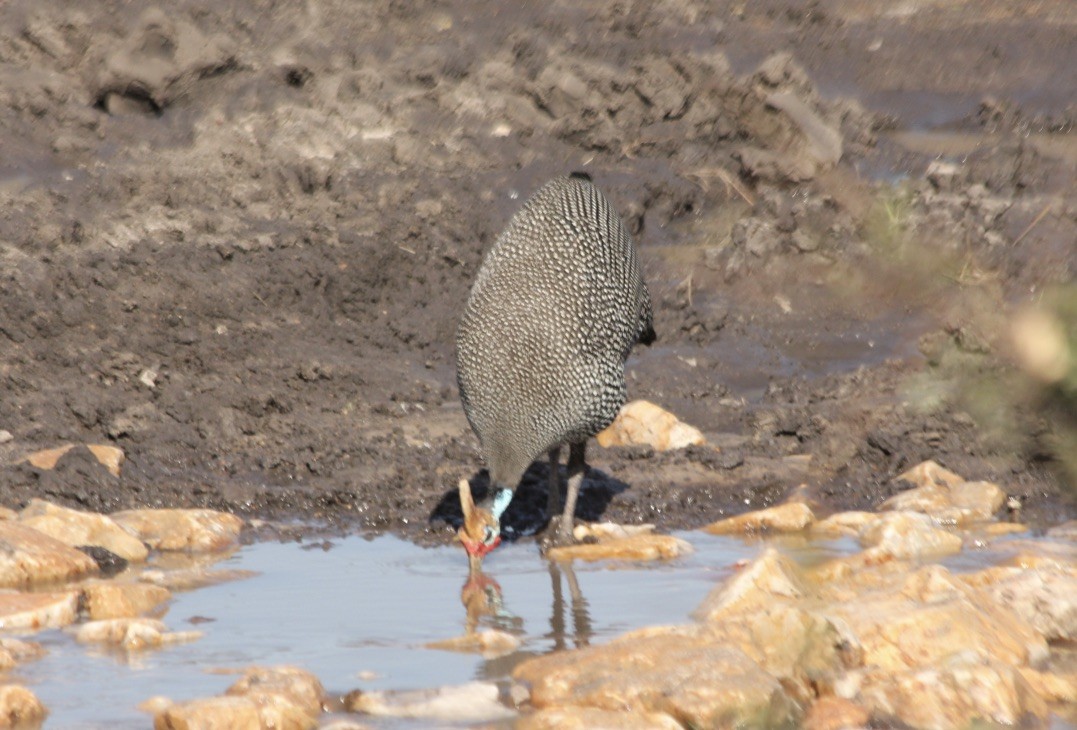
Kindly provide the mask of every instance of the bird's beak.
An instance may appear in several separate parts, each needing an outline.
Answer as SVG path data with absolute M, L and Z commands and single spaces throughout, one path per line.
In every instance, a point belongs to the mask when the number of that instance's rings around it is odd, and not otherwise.
M 483 560 L 483 555 L 478 553 L 474 553 L 468 552 L 469 568 L 469 574 L 474 575 L 481 572 L 481 568 Z

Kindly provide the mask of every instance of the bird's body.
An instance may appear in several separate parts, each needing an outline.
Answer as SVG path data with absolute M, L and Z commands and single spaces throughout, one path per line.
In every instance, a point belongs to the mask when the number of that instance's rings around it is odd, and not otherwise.
M 635 245 L 608 201 L 584 174 L 555 178 L 538 191 L 512 219 L 484 259 L 465 308 L 457 334 L 457 376 L 466 417 L 479 438 L 491 477 L 493 510 L 499 517 L 528 466 L 538 457 L 567 444 L 579 449 L 580 475 L 585 441 L 611 423 L 626 399 L 624 364 L 633 344 L 654 341 L 650 296 L 642 277 Z M 575 495 L 570 472 L 569 495 L 574 506 Z

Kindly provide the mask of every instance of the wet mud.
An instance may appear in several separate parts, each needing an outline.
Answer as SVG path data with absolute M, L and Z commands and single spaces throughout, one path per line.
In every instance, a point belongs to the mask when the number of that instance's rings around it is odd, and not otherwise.
M 579 516 L 688 529 L 777 500 L 800 484 L 833 509 L 874 506 L 899 488 L 892 477 L 927 457 L 974 478 L 996 480 L 1024 507 L 1023 519 L 1048 524 L 1075 512 L 1051 449 L 1042 404 L 1032 397 L 987 411 L 961 398 L 968 377 L 1007 369 L 1001 324 L 1012 307 L 1075 277 L 1077 241 L 1074 8 L 1067 3 L 911 2 L 885 7 L 854 0 L 623 4 L 435 2 L 180 2 L 170 4 L 12 0 L 0 12 L 0 502 L 16 508 L 35 496 L 103 512 L 135 506 L 207 506 L 255 517 L 398 533 L 420 542 L 450 539 L 456 480 L 469 475 L 481 493 L 480 458 L 455 394 L 452 333 L 483 252 L 527 195 L 555 173 L 586 168 L 636 234 L 656 309 L 657 343 L 629 360 L 629 395 L 655 401 L 705 432 L 711 445 L 677 452 L 593 447 Z M 128 457 L 118 478 L 76 448 L 46 472 L 19 461 L 26 453 L 64 443 L 115 442 Z M 508 516 L 507 533 L 526 536 L 541 528 L 545 464 L 530 471 Z

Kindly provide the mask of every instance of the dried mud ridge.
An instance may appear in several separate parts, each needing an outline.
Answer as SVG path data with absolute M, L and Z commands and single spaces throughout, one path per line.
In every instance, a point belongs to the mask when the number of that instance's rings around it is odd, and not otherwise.
M 636 233 L 656 303 L 659 344 L 630 362 L 632 395 L 660 403 L 703 431 L 713 446 L 662 454 L 639 448 L 596 449 L 580 515 L 687 528 L 773 501 L 804 482 L 835 508 L 872 507 L 896 489 L 891 477 L 925 458 L 997 481 L 1046 523 L 1071 513 L 1049 445 L 1059 415 L 1030 397 L 980 413 L 967 398 L 967 372 L 994 374 L 1005 354 L 1002 322 L 1010 305 L 1074 277 L 1073 79 L 1072 8 L 991 8 L 975 22 L 947 2 L 885 17 L 841 1 L 807 14 L 794 2 L 752 7 L 685 1 L 590 10 L 563 3 L 492 8 L 479 3 L 320 2 L 256 13 L 242 0 L 152 8 L 15 0 L 0 7 L 0 345 L 0 503 L 18 507 L 34 496 L 104 512 L 135 506 L 209 506 L 248 515 L 294 517 L 442 540 L 443 497 L 480 462 L 454 394 L 451 332 L 482 253 L 525 195 L 555 173 L 588 168 Z M 929 167 L 939 153 L 901 142 L 901 132 L 941 122 L 894 88 L 915 88 L 941 105 L 943 131 L 981 140 L 946 167 Z M 122 447 L 128 460 L 117 478 L 79 448 L 45 471 L 17 461 L 35 449 L 104 440 Z M 509 527 L 521 534 L 535 530 L 542 467 L 535 467 Z M 1022 57 L 1021 72 L 1055 82 L 1031 96 L 1011 57 Z M 904 177 L 901 187 L 871 180 Z

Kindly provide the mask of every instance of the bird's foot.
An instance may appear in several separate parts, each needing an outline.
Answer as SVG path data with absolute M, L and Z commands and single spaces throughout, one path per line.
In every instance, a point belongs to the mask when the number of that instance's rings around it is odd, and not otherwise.
M 564 521 L 562 516 L 559 515 L 551 517 L 545 530 L 540 540 L 540 546 L 543 553 L 552 547 L 561 547 L 575 544 L 577 542 L 573 534 L 573 529 L 574 523 L 571 521 Z

